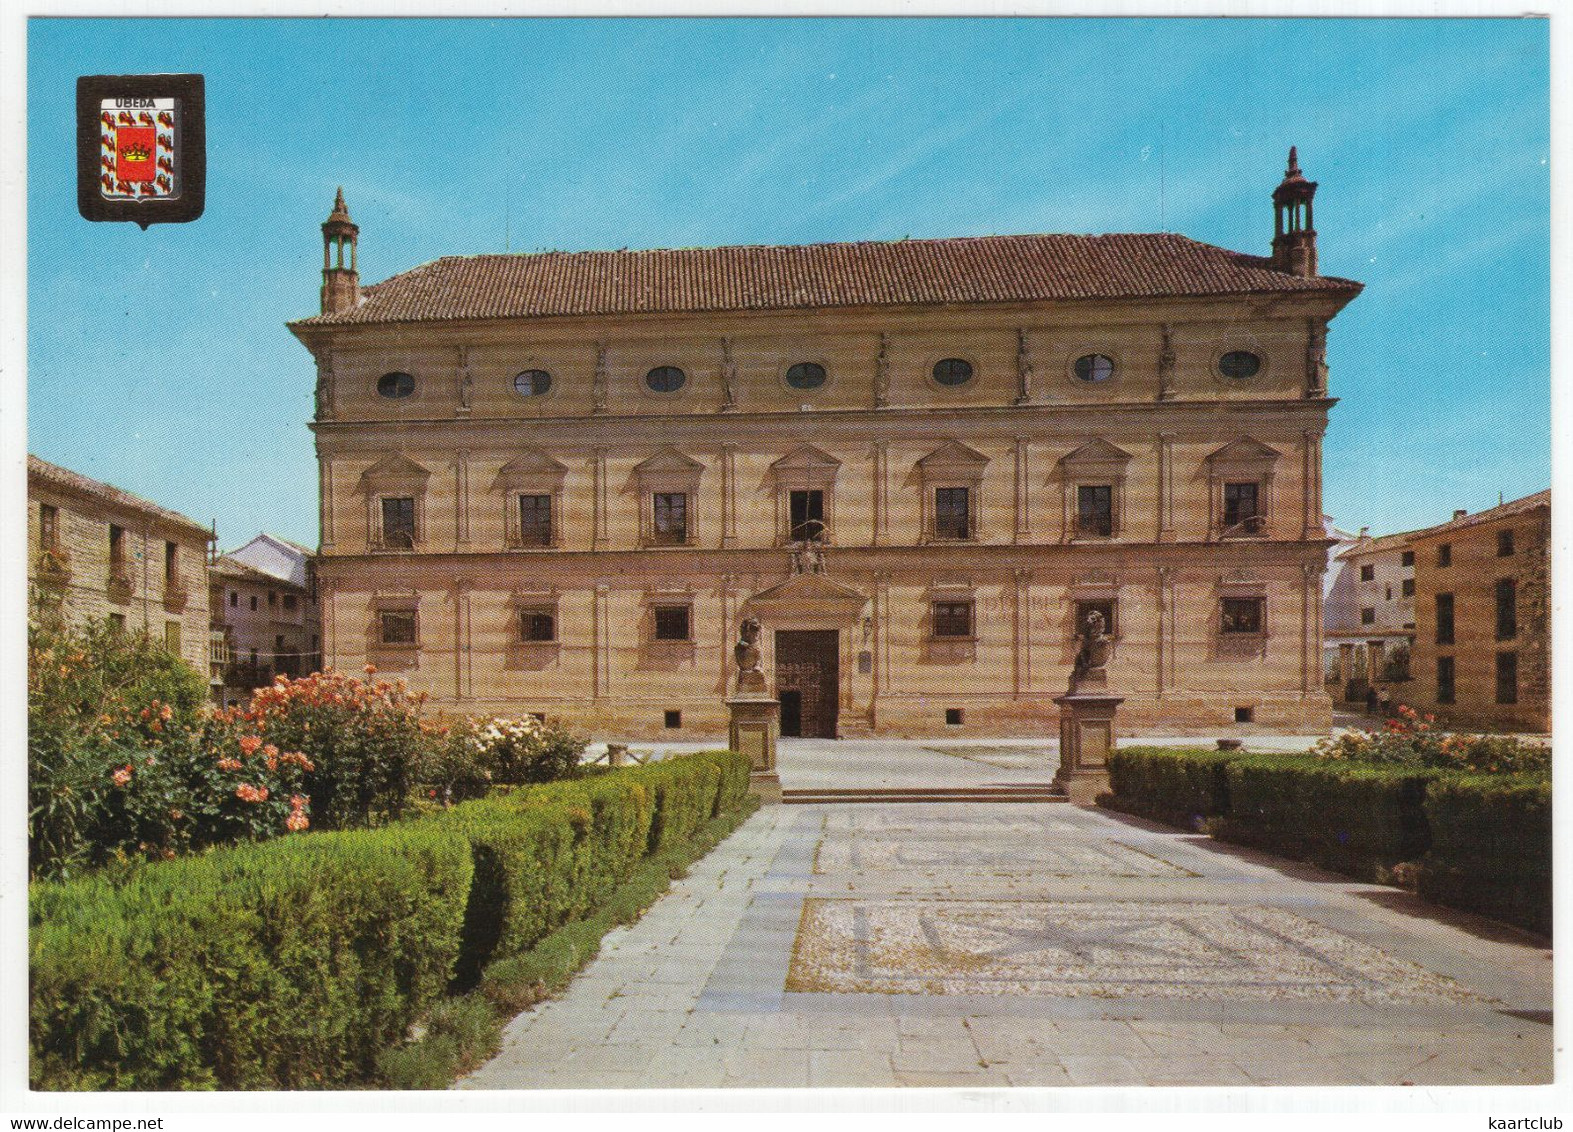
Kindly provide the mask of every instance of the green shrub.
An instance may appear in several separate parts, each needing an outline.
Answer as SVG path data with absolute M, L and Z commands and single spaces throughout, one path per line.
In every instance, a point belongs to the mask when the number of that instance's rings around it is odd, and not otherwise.
M 466 843 L 435 828 L 405 827 L 306 837 L 224 850 L 137 870 L 117 885 L 104 876 L 33 887 L 30 937 L 32 1080 L 39 1089 L 313 1088 L 350 1085 L 368 1079 L 379 1050 L 396 1041 L 445 989 L 457 955 L 472 866 Z
M 28 625 L 28 823 L 30 871 L 36 876 L 66 876 L 102 864 L 119 853 L 161 855 L 180 846 L 178 791 L 165 800 L 152 787 L 170 779 L 199 724 L 208 689 L 202 676 L 144 633 L 118 629 L 106 619 L 68 627 L 52 616 L 34 616 Z M 125 789 L 135 784 L 134 797 Z
M 720 764 L 707 757 L 691 755 L 671 758 L 630 770 L 629 777 L 650 787 L 654 794 L 655 810 L 649 833 L 647 852 L 655 854 L 670 846 L 687 840 L 714 812 L 724 777 Z
M 1528 776 L 1477 775 L 1440 778 L 1429 786 L 1424 807 L 1432 832 L 1431 850 L 1420 862 L 1418 892 L 1427 899 L 1491 916 L 1549 935 L 1552 924 L 1551 854 L 1552 850 L 1551 791 L 1549 780 Z
M 1133 747 L 1116 749 L 1109 757 L 1110 796 L 1099 804 L 1194 830 L 1206 820 L 1228 812 L 1229 803 L 1225 768 L 1230 761 L 1243 757 L 1239 752 L 1184 748 Z
M 1396 864 L 1418 859 L 1430 845 L 1430 835 L 1422 805 L 1427 784 L 1442 772 L 1422 768 L 1369 766 L 1333 763 L 1310 756 L 1246 756 L 1227 764 L 1229 810 L 1211 826 L 1223 839 L 1252 845 L 1370 880 L 1377 880 Z

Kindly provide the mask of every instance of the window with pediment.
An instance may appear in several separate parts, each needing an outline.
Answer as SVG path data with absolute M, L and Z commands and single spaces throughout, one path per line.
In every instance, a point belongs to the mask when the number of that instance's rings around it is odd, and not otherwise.
M 640 502 L 639 541 L 643 546 L 688 546 L 696 543 L 698 492 L 704 466 L 673 448 L 665 448 L 634 468 Z
M 777 544 L 808 540 L 830 542 L 833 536 L 834 490 L 840 462 L 814 446 L 804 445 L 773 463 L 770 470 L 775 489 Z
M 418 549 L 425 538 L 425 500 L 430 473 L 426 468 L 400 453 L 392 453 L 362 473 L 362 484 L 368 507 L 368 546 L 374 551 L 408 551 Z
M 978 541 L 983 535 L 980 523 L 982 489 L 988 458 L 958 441 L 951 441 L 917 462 L 923 492 L 922 532 L 924 542 Z
M 1064 541 L 1115 539 L 1121 536 L 1124 523 L 1126 470 L 1132 455 L 1098 437 L 1060 458 L 1059 467 L 1063 493 L 1062 498 Z
M 504 533 L 506 545 L 511 549 L 549 548 L 561 545 L 561 521 L 563 486 L 567 467 L 541 451 L 532 449 L 518 455 L 501 468 L 493 488 L 504 499 Z
M 1276 468 L 1281 456 L 1279 452 L 1249 437 L 1243 437 L 1213 452 L 1207 459 L 1210 489 L 1210 537 L 1215 539 L 1264 538 L 1270 535 L 1272 515 L 1272 489 Z

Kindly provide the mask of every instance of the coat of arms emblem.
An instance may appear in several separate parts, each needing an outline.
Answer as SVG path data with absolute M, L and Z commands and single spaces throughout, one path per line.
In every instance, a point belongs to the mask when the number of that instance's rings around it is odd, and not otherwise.
M 78 211 L 91 221 L 130 221 L 145 228 L 154 223 L 191 221 L 203 214 L 206 178 L 204 81 L 200 74 L 80 76 L 77 81 L 76 118 Z
M 99 183 L 101 196 L 110 200 L 143 200 L 169 198 L 178 195 L 176 156 L 176 132 L 179 127 L 177 100 L 173 98 L 103 98 L 100 104 L 101 147 Z

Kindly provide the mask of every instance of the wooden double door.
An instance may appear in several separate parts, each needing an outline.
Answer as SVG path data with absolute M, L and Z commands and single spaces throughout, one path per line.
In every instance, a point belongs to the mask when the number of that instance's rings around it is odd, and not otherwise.
M 837 738 L 839 670 L 839 633 L 835 630 L 778 630 L 775 635 L 775 667 L 777 695 L 780 701 L 780 734 L 789 737 Z

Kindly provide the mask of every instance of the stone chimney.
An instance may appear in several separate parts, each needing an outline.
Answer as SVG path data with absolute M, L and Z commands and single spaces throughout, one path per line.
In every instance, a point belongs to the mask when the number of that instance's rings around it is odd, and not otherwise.
M 1467 509 L 1457 509 L 1453 512 L 1452 521 L 1457 521 L 1467 516 L 1468 512 Z
M 1291 147 L 1284 179 L 1274 191 L 1275 233 L 1272 245 L 1272 264 L 1276 270 L 1303 277 L 1317 275 L 1316 233 L 1313 225 L 1312 204 L 1317 184 L 1304 178 L 1298 165 L 1296 147 Z
M 324 247 L 323 283 L 321 291 L 321 314 L 337 313 L 354 307 L 360 300 L 357 257 L 358 227 L 351 221 L 340 186 L 330 217 L 322 224 Z M 346 246 L 349 250 L 346 264 Z

